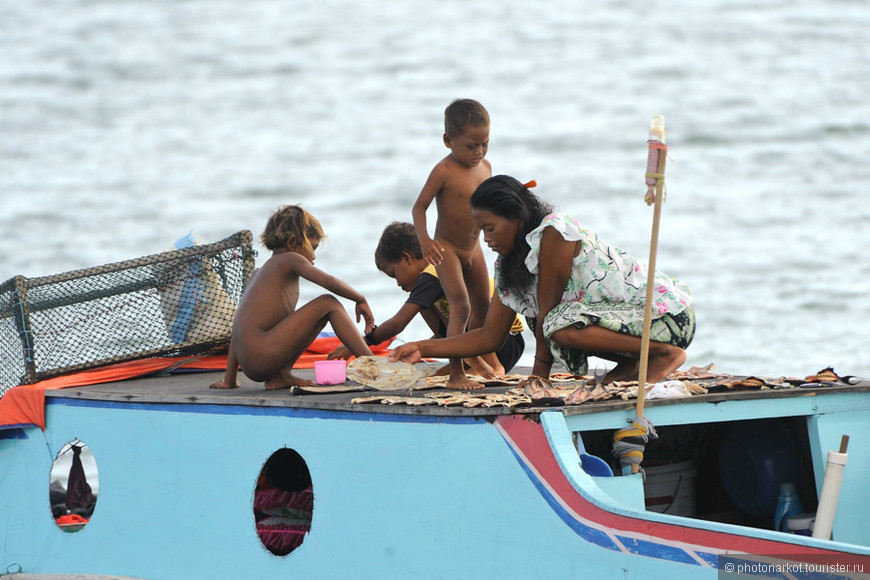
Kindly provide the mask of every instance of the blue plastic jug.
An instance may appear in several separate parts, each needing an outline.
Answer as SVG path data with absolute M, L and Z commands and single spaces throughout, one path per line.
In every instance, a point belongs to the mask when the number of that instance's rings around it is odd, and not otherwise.
M 804 509 L 795 489 L 795 484 L 790 482 L 780 484 L 780 488 L 777 507 L 775 513 L 774 529 L 778 531 L 787 531 L 786 525 L 789 517 L 804 513 Z

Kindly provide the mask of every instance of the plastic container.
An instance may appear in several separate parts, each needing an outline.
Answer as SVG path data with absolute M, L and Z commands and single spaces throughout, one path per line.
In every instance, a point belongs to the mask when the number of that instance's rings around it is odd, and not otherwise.
M 596 456 L 587 454 L 580 455 L 581 468 L 589 475 L 600 477 L 613 477 L 613 471 L 606 461 Z
M 790 517 L 795 516 L 804 512 L 804 508 L 796 492 L 794 483 L 791 482 L 781 483 L 777 506 L 775 512 L 774 529 L 778 531 L 787 531 L 787 521 Z
M 695 478 L 697 473 L 693 461 L 688 461 L 644 468 L 645 476 L 644 486 L 645 504 L 647 510 L 682 516 L 692 516 L 696 515 L 695 498 Z
M 346 383 L 346 360 L 324 360 L 314 362 L 315 370 L 315 380 L 317 384 L 326 385 Z
M 580 459 L 581 467 L 587 474 L 600 477 L 614 477 L 613 471 L 606 461 L 597 456 L 589 454 L 587 452 L 580 433 L 575 433 L 575 442 Z
M 815 521 L 815 514 L 811 513 L 805 513 L 789 517 L 786 522 L 786 529 L 788 533 L 804 536 L 811 536 L 813 532 Z
M 777 505 L 779 486 L 782 482 L 796 481 L 798 473 L 796 452 L 791 433 L 782 420 L 758 420 L 735 425 L 724 434 L 720 446 L 718 461 L 723 485 L 729 497 L 742 512 L 756 518 L 774 518 Z

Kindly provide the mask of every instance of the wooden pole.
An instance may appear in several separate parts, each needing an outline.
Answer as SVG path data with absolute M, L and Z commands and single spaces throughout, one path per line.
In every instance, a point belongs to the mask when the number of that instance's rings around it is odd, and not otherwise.
M 648 367 L 650 332 L 652 316 L 653 295 L 656 266 L 657 249 L 661 211 L 663 199 L 664 175 L 667 149 L 665 145 L 663 149 L 657 149 L 659 154 L 657 162 L 656 173 L 662 177 L 657 177 L 654 189 L 654 209 L 650 248 L 650 254 L 648 266 L 648 275 L 645 302 L 642 341 L 639 366 L 637 416 L 642 417 L 645 402 L 646 382 Z
M 644 314 L 643 329 L 639 365 L 636 416 L 643 417 L 645 403 L 647 374 L 648 368 L 650 335 L 657 250 L 659 228 L 664 189 L 664 177 L 667 152 L 664 136 L 664 117 L 658 116 L 653 118 L 650 134 L 647 173 L 648 190 L 646 202 L 650 202 L 649 198 L 651 194 L 654 211 L 650 247 L 650 252 Z M 639 467 L 635 463 L 632 467 L 632 473 L 638 473 Z

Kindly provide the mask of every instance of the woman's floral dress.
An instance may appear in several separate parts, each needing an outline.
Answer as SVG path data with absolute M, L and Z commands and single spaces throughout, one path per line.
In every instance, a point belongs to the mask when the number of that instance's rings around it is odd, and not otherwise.
M 528 318 L 538 318 L 537 296 L 538 266 L 541 259 L 547 258 L 540 255 L 540 243 L 545 228 L 554 227 L 566 241 L 581 241 L 581 249 L 573 261 L 572 273 L 559 303 L 544 318 L 543 329 L 551 351 L 572 373 L 586 374 L 588 370 L 587 357 L 597 353 L 561 348 L 550 339 L 557 330 L 571 326 L 582 327 L 597 325 L 617 332 L 642 337 L 647 278 L 647 267 L 625 252 L 604 242 L 592 231 L 584 227 L 568 214 L 554 213 L 545 217 L 539 226 L 525 237 L 531 248 L 524 264 L 534 276 L 534 282 L 525 294 L 507 293 L 501 281 L 499 258 L 495 265 L 496 289 L 503 304 Z M 695 323 L 689 288 L 685 285 L 657 271 L 655 279 L 650 340 L 670 343 L 683 348 L 687 347 L 694 335 Z M 625 353 L 626 357 L 638 357 Z

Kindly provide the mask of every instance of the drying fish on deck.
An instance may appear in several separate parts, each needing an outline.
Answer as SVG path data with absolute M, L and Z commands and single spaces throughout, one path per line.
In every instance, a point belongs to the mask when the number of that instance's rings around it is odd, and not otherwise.
M 692 395 L 704 394 L 708 394 L 708 390 L 704 385 L 690 381 L 686 381 L 685 385 Z
M 731 377 L 731 375 L 712 372 L 715 367 L 715 363 L 710 363 L 707 365 L 702 367 L 694 366 L 685 371 L 677 370 L 670 373 L 666 378 L 668 380 L 681 380 L 692 379 L 696 380 L 718 378 Z
M 574 389 L 570 387 L 566 388 L 550 385 L 546 380 L 534 378 L 526 381 L 522 388 L 518 386 L 508 390 L 506 393 L 512 396 L 525 398 L 532 406 L 561 406 L 565 404 L 565 399 Z
M 828 367 L 813 375 L 807 376 L 805 380 L 807 382 L 844 382 L 838 374 L 834 370 L 832 367 Z
M 714 391 L 725 389 L 732 390 L 757 390 L 769 388 L 778 388 L 788 386 L 782 379 L 767 379 L 754 376 L 736 377 L 727 378 L 722 378 L 712 383 L 706 385 L 709 390 Z
M 402 404 L 410 406 L 417 406 L 432 405 L 436 403 L 433 400 L 420 397 L 386 396 L 381 398 L 381 403 L 393 405 L 396 404 Z
M 453 393 L 429 393 L 425 396 L 431 398 L 440 406 L 460 406 L 471 407 L 478 406 L 481 399 L 485 398 L 485 394 L 478 395 L 462 392 L 455 392 Z M 432 396 L 434 395 L 444 395 L 442 396 Z
M 331 394 L 353 392 L 366 390 L 366 387 L 361 385 L 355 385 L 341 384 L 343 385 L 315 386 L 293 386 L 289 387 L 290 393 L 294 395 L 315 394 Z
M 385 397 L 381 395 L 371 395 L 373 396 L 359 397 L 350 400 L 350 404 L 380 404 Z
M 687 386 L 683 381 L 671 380 L 655 383 L 652 388 L 647 391 L 646 399 L 660 399 L 669 398 L 688 397 L 692 395 Z
M 522 406 L 526 406 L 530 404 L 530 400 L 528 398 L 515 396 L 506 393 L 504 394 L 488 394 L 483 407 L 494 407 L 499 406 L 511 408 Z
M 803 381 L 806 383 L 822 383 L 827 385 L 834 384 L 841 384 L 854 385 L 860 383 L 863 379 L 850 375 L 841 376 L 837 374 L 832 367 L 828 367 L 813 375 L 809 376 Z
M 606 385 L 600 384 L 575 386 L 567 383 L 550 385 L 544 380 L 535 379 L 525 382 L 522 388 L 515 386 L 502 394 L 480 391 L 464 392 L 437 390 L 417 398 L 386 395 L 377 395 L 352 399 L 353 404 L 377 404 L 436 405 L 446 407 L 485 408 L 496 407 L 542 407 L 567 406 L 618 398 L 625 400 L 637 398 L 637 381 L 621 381 Z M 686 397 L 699 394 L 706 394 L 708 390 L 703 384 L 690 381 L 664 381 L 648 387 L 647 399 L 656 399 L 678 397 Z M 431 377 L 425 382 L 436 386 L 446 381 L 446 377 Z M 585 378 L 580 376 L 581 382 L 585 382 Z
M 534 406 L 561 406 L 565 405 L 565 398 L 552 390 L 548 389 L 539 391 L 530 396 L 531 404 Z
M 707 390 L 694 383 L 675 380 L 668 380 L 657 383 L 647 385 L 645 399 L 657 399 L 687 397 L 697 394 L 705 394 Z M 612 384 L 610 386 L 615 392 L 615 396 L 627 400 L 633 399 L 637 398 L 638 386 L 637 381 L 626 381 Z
M 549 377 L 552 382 L 557 383 L 587 383 L 593 381 L 592 377 L 584 375 L 579 375 L 568 373 L 557 372 L 555 373 L 551 373 Z
M 579 387 L 565 398 L 565 405 L 577 405 L 591 399 L 591 391 L 585 387 Z
M 754 376 L 749 376 L 742 379 L 734 381 L 728 387 L 733 389 L 737 388 L 759 389 L 767 386 L 764 380 Z
M 518 384 L 521 380 L 525 379 L 525 375 L 505 375 L 494 378 L 485 378 L 481 376 L 470 374 L 466 374 L 469 379 L 487 387 L 496 386 L 508 386 Z M 435 375 L 429 376 L 424 379 L 425 386 L 418 386 L 417 389 L 426 388 L 431 388 L 444 387 L 449 379 L 448 375 Z
M 580 404 L 586 401 L 598 401 L 605 400 L 620 396 L 625 390 L 624 388 L 614 387 L 611 385 L 604 385 L 598 384 L 592 387 L 581 386 L 570 393 L 565 400 L 565 405 L 575 405 Z
M 508 407 L 510 408 L 523 405 L 528 406 L 531 402 L 528 397 L 514 395 L 507 393 L 503 394 L 491 393 L 457 393 L 436 392 L 432 393 L 428 393 L 424 396 L 432 399 L 442 406 L 456 406 L 461 405 L 469 408 L 480 407 L 490 408 L 491 407 Z
M 591 376 L 577 375 L 573 375 L 565 373 L 555 373 L 550 375 L 550 379 L 554 387 L 569 389 L 575 389 L 580 386 L 595 384 L 595 380 Z
M 418 406 L 435 405 L 436 401 L 419 397 L 390 396 L 388 395 L 373 395 L 371 396 L 355 398 L 351 400 L 351 404 L 378 404 Z
M 604 400 L 612 397 L 618 392 L 618 388 L 607 385 L 597 384 L 589 393 L 592 400 Z
M 372 356 L 363 356 L 351 361 L 347 366 L 347 378 L 351 380 L 378 390 L 388 391 L 409 390 L 424 382 L 423 380 L 429 371 L 404 362 L 391 362 L 384 357 Z

